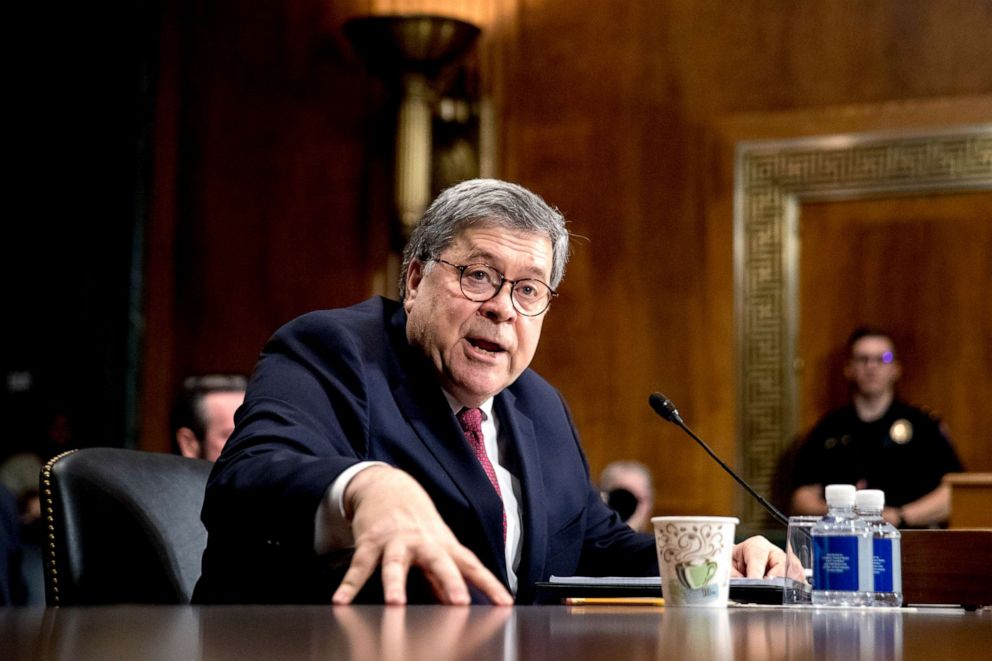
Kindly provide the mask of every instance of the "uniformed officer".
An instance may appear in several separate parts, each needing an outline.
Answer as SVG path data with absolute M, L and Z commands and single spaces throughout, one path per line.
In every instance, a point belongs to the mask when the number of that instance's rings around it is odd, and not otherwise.
M 894 342 L 888 334 L 878 329 L 862 327 L 854 331 L 848 341 L 849 355 L 844 374 L 852 384 L 852 398 L 848 405 L 828 413 L 812 429 L 797 453 L 793 482 L 792 509 L 795 514 L 824 514 L 823 486 L 835 483 L 853 484 L 860 488 L 882 489 L 886 495 L 886 506 L 883 515 L 889 522 L 902 527 L 930 527 L 946 523 L 950 512 L 950 490 L 940 482 L 945 474 L 964 470 L 942 423 L 936 415 L 901 401 L 895 394 L 895 384 L 901 375 L 901 366 L 896 357 Z

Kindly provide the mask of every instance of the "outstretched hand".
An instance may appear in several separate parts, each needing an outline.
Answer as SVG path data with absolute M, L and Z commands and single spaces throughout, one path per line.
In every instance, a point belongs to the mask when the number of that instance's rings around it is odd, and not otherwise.
M 505 587 L 478 559 L 471 551 L 460 543 L 442 519 L 426 491 L 408 473 L 386 466 L 373 466 L 358 473 L 349 483 L 344 496 L 346 508 L 352 516 L 352 529 L 355 539 L 355 551 L 349 568 L 333 596 L 333 604 L 349 604 L 380 564 L 385 604 L 406 604 L 406 581 L 410 566 L 417 566 L 423 571 L 439 601 L 446 604 L 470 604 L 470 598 L 466 580 L 474 585 L 495 605 L 512 605 L 513 599 Z

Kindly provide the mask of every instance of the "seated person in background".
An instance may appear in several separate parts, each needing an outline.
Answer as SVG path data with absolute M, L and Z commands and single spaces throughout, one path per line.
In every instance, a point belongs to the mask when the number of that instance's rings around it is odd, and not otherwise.
M 602 494 L 608 505 L 618 513 L 631 528 L 644 532 L 650 530 L 650 520 L 654 504 L 653 482 L 651 472 L 643 463 L 632 460 L 620 460 L 609 463 L 601 473 L 599 483 Z
M 940 483 L 945 473 L 962 471 L 962 466 L 940 422 L 935 416 L 897 399 L 894 388 L 901 374 L 901 366 L 895 355 L 895 346 L 890 336 L 882 330 L 863 327 L 854 330 L 848 341 L 849 357 L 844 371 L 852 387 L 851 403 L 829 413 L 816 424 L 799 449 L 796 457 L 792 511 L 796 514 L 822 514 L 826 512 L 823 490 L 825 485 L 835 483 L 853 484 L 858 487 L 884 490 L 886 496 L 885 519 L 894 525 L 906 527 L 930 527 L 947 521 L 950 511 L 950 491 Z
M 556 575 L 659 575 L 653 537 L 632 531 L 603 502 L 593 485 L 572 419 L 560 393 L 528 367 L 539 343 L 542 325 L 564 273 L 569 237 L 562 215 L 536 195 L 514 183 L 472 179 L 443 191 L 423 215 L 404 250 L 399 302 L 376 297 L 349 308 L 309 313 L 280 328 L 264 348 L 237 417 L 237 428 L 210 475 L 202 516 L 209 537 L 194 602 L 384 602 L 397 605 L 411 601 L 530 603 L 536 599 L 535 583 Z M 756 577 L 783 573 L 785 554 L 763 538 L 753 538 L 735 547 L 735 569 Z
M 192 376 L 185 379 L 181 392 L 177 398 L 172 415 L 172 431 L 174 451 L 186 457 L 215 461 L 234 429 L 234 414 L 245 398 L 246 380 L 242 375 L 210 374 L 201 376 Z

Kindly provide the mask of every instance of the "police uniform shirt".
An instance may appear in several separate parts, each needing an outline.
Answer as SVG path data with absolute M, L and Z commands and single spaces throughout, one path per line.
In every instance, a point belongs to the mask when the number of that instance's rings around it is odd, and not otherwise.
M 943 431 L 939 419 L 920 409 L 895 399 L 882 417 L 869 423 L 860 420 L 852 403 L 829 413 L 813 428 L 797 455 L 794 483 L 796 487 L 812 484 L 857 484 L 863 480 L 865 488 L 880 489 L 885 492 L 887 505 L 898 507 L 914 501 L 937 488 L 945 474 L 964 470 L 950 440 Z

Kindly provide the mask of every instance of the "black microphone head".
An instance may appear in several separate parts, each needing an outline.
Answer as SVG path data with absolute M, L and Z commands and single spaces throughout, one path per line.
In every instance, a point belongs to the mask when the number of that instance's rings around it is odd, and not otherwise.
M 681 418 L 679 413 L 673 402 L 669 398 L 658 392 L 650 394 L 649 403 L 658 415 L 671 422 L 676 423 L 680 422 Z

